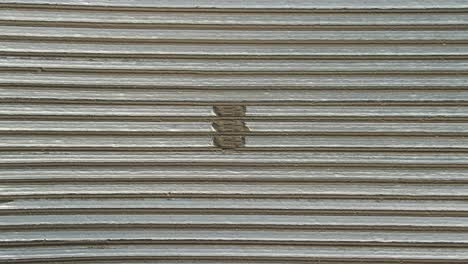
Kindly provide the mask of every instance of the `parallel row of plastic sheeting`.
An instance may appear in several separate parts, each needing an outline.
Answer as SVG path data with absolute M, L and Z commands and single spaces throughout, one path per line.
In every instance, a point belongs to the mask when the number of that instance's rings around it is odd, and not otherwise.
M 0 263 L 165 263 L 231 264 L 250 263 L 334 263 L 468 263 L 468 1 L 336 0 L 243 1 L 135 0 L 0 0 Z M 225 149 L 213 139 L 237 140 L 237 147 Z M 242 110 L 228 116 L 213 109 L 228 106 Z

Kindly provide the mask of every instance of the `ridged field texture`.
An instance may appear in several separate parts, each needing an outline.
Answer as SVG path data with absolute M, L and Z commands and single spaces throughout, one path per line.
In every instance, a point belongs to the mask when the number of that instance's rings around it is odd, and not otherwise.
M 163 264 L 319 264 L 439 264 L 468 263 L 468 0 L 217 0 L 0 0 L 0 263 Z

